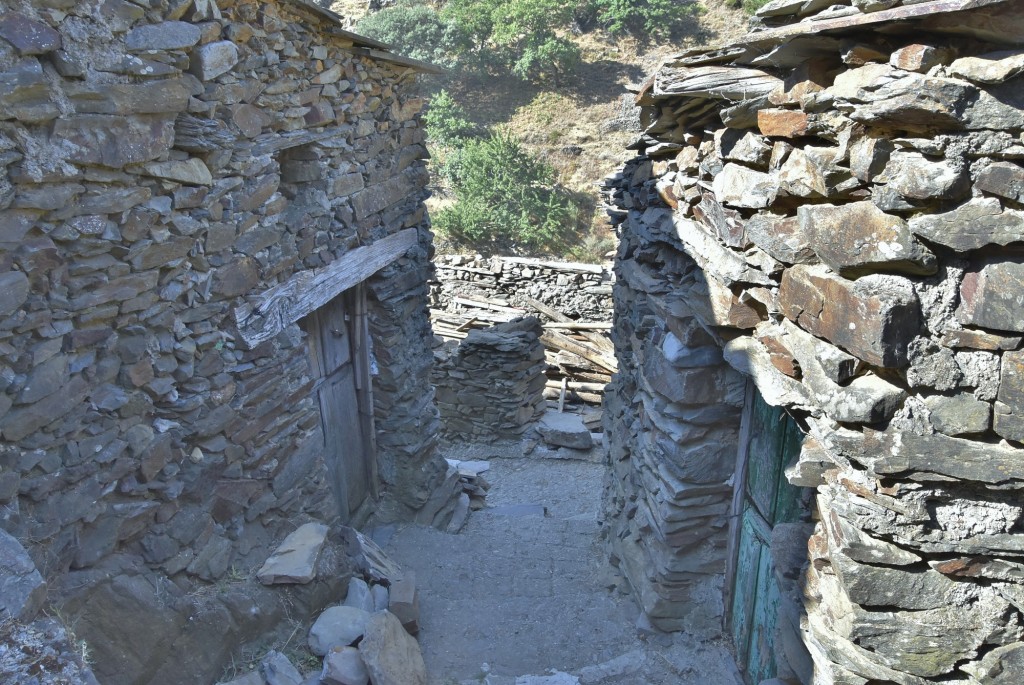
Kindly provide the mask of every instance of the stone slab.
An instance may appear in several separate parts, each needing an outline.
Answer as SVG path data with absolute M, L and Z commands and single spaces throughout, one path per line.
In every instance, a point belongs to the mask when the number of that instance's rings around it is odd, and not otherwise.
M 853 281 L 845 279 L 822 266 L 797 265 L 784 273 L 779 292 L 779 305 L 784 315 L 809 333 L 824 338 L 870 364 L 886 367 L 900 367 L 908 364 L 908 346 L 921 328 L 920 304 L 908 280 L 894 276 L 869 276 Z
M 558 447 L 567 447 L 575 449 L 589 449 L 594 445 L 590 431 L 578 414 L 570 413 L 546 412 L 541 418 L 537 425 L 537 430 L 546 443 Z
M 321 657 L 335 647 L 352 645 L 364 635 L 371 613 L 365 610 L 350 606 L 340 605 L 327 608 L 319 616 L 310 629 L 307 640 L 310 650 Z
M 960 305 L 957 311 L 957 318 L 965 325 L 1018 333 L 1024 332 L 1024 298 L 1020 297 L 1024 290 L 1024 264 L 1007 260 L 994 260 L 976 265 L 965 273 L 960 289 Z
M 260 582 L 267 585 L 278 584 L 306 584 L 316 577 L 316 564 L 326 539 L 328 528 L 324 524 L 312 522 L 301 526 L 286 537 L 276 550 L 266 561 L 257 573 L 257 577 Z

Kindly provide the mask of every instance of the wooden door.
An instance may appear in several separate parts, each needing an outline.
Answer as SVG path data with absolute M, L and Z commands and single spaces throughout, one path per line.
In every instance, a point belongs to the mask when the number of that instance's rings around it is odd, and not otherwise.
M 370 394 L 364 297 L 361 288 L 357 287 L 338 296 L 306 318 L 306 322 L 313 372 L 317 376 L 316 391 L 318 395 L 325 446 L 324 454 L 332 489 L 337 499 L 342 520 L 347 521 L 368 497 L 375 496 L 375 461 L 372 416 L 372 401 Z
M 799 428 L 783 409 L 768 406 L 750 383 L 743 419 L 738 485 L 734 505 L 734 529 L 730 547 L 732 554 L 728 581 L 727 624 L 735 645 L 738 663 L 747 682 L 753 684 L 776 676 L 774 641 L 781 597 L 776 578 L 771 544 L 773 527 L 777 524 L 806 520 L 810 490 L 793 486 L 785 478 L 784 469 L 798 454 L 803 437 Z

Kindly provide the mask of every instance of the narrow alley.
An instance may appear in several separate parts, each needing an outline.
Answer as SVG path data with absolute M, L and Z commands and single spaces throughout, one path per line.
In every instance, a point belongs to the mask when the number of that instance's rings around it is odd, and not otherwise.
M 490 469 L 483 474 L 491 486 L 483 510 L 473 512 L 460 534 L 450 535 L 432 527 L 411 525 L 378 529 L 374 537 L 402 567 L 415 573 L 420 595 L 420 642 L 431 685 L 530 685 L 615 684 L 734 685 L 740 682 L 726 644 L 710 632 L 668 634 L 637 628 L 638 610 L 626 583 L 610 563 L 601 539 L 600 508 L 605 468 L 600 446 L 593 448 L 590 461 L 550 458 L 542 447 L 526 455 L 532 444 L 528 440 L 497 443 L 452 445 L 445 452 L 449 459 L 488 461 Z

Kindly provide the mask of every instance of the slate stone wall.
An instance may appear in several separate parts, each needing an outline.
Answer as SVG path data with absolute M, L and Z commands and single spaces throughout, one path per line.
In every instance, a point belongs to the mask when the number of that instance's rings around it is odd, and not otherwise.
M 724 542 L 743 378 L 750 378 L 769 404 L 786 407 L 807 433 L 798 462 L 787 471 L 791 483 L 817 489 L 816 522 L 804 578 L 804 641 L 815 663 L 786 674 L 817 683 L 1016 683 L 1024 679 L 1024 556 L 1021 347 L 1024 330 L 1024 194 L 1024 119 L 1021 2 L 924 4 L 884 11 L 859 3 L 795 23 L 819 6 L 779 1 L 759 12 L 769 28 L 718 50 L 692 51 L 668 60 L 641 89 L 643 153 L 606 182 L 610 214 L 618 227 L 615 340 L 621 371 L 610 391 L 606 421 L 615 472 L 609 490 L 613 548 L 653 623 L 683 629 L 692 618 L 692 603 L 718 589 L 725 564 Z
M 609 320 L 612 309 L 612 286 L 613 276 L 610 266 L 503 256 L 484 257 L 467 255 L 439 255 L 435 258 L 436 280 L 431 283 L 431 303 L 436 308 L 452 312 L 465 308 L 452 302 L 453 297 L 482 298 L 504 302 L 508 305 L 533 311 L 525 298 L 532 298 L 557 309 L 564 314 L 580 321 L 602 322 Z
M 420 239 L 400 260 L 369 280 L 368 297 L 377 373 L 374 397 L 383 490 L 395 513 L 415 511 L 445 472 L 433 444 L 438 412 L 432 403 L 427 286 L 431 236 L 423 205 L 427 175 L 414 72 L 339 29 L 330 16 L 301 2 L 92 0 L 84 2 L 12 0 L 0 12 L 0 500 L 0 526 L 24 541 L 44 577 L 97 567 L 116 552 L 140 556 L 146 569 L 181 582 L 213 581 L 262 561 L 266 548 L 305 518 L 332 519 L 336 513 L 325 479 L 319 416 L 304 331 L 295 323 L 271 340 L 248 350 L 236 332 L 232 309 L 299 272 L 324 266 L 354 248 L 414 226 Z
M 544 331 L 538 318 L 530 316 L 482 329 L 473 329 L 460 341 L 448 341 L 436 351 L 433 378 L 444 436 L 479 441 L 518 437 L 544 411 L 545 353 L 540 338 Z

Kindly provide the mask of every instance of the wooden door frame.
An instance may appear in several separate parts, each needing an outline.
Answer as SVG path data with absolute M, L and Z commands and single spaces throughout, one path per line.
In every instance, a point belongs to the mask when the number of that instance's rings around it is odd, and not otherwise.
M 347 322 L 350 345 L 350 350 L 362 442 L 361 450 L 367 463 L 368 497 L 374 501 L 379 500 L 379 486 L 371 372 L 369 362 L 370 342 L 365 290 L 363 282 L 338 294 L 335 298 L 345 298 L 345 311 L 350 314 Z M 322 387 L 327 383 L 329 375 L 324 362 L 324 355 L 321 349 L 321 306 L 305 317 L 308 348 L 312 371 L 315 376 L 312 391 L 316 396 L 320 414 L 321 430 L 324 437 L 326 450 L 327 430 L 324 424 L 327 413 L 323 405 Z M 332 486 L 341 516 L 344 521 L 350 520 L 351 512 L 344 469 L 333 470 L 341 465 L 326 464 L 332 478 Z
M 729 530 L 727 544 L 726 574 L 723 589 L 723 628 L 727 634 L 731 633 L 733 592 L 734 584 L 737 572 L 738 550 L 742 528 L 742 519 L 744 496 L 746 485 L 753 417 L 753 408 L 757 388 L 748 376 L 745 384 L 744 401 L 741 416 L 736 462 L 733 479 L 734 486 L 729 516 Z

